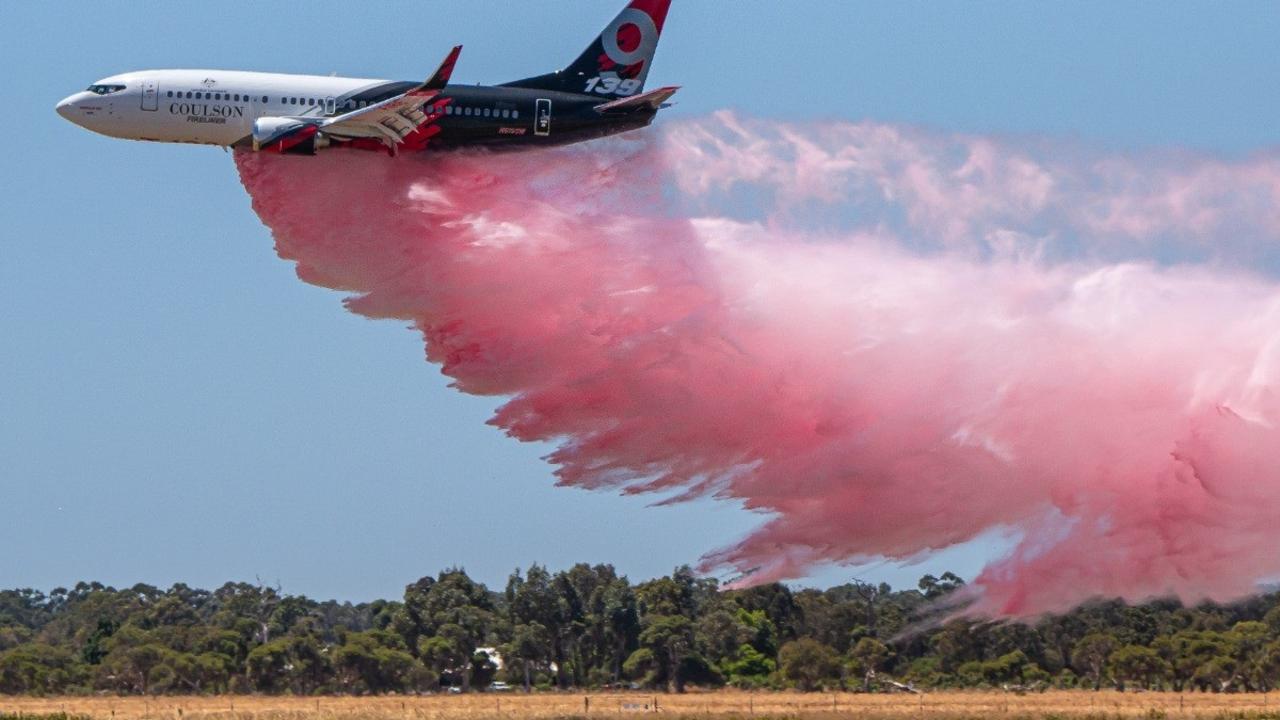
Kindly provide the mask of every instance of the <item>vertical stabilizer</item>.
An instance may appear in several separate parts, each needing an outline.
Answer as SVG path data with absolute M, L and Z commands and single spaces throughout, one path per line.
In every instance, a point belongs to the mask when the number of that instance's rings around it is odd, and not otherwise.
M 507 83 L 504 86 L 542 89 L 598 96 L 607 100 L 629 97 L 642 92 L 671 0 L 633 0 L 603 31 L 574 62 L 564 69 L 556 72 Z

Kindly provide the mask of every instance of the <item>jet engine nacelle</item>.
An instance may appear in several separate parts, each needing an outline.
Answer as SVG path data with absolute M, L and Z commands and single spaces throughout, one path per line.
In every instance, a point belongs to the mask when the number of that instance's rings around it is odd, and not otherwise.
M 320 148 L 328 145 L 327 138 L 318 134 L 318 126 L 314 123 L 295 118 L 279 117 L 263 117 L 256 120 L 253 125 L 252 137 L 254 150 L 295 154 L 314 154 Z

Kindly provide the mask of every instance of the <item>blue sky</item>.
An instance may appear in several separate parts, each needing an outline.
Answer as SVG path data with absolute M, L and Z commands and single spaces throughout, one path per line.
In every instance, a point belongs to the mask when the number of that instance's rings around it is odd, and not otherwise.
M 298 282 L 249 207 L 228 155 L 215 148 L 123 142 L 93 135 L 56 117 L 56 101 L 103 76 L 144 67 L 212 67 L 412 79 L 426 75 L 454 43 L 466 45 L 455 81 L 499 82 L 553 69 L 571 60 L 616 12 L 621 1 L 435 2 L 349 4 L 319 0 L 274 18 L 257 2 L 6 3 L 0 6 L 0 54 L 10 100 L 0 122 L 8 147 L 0 185 L 0 587 L 50 587 L 85 580 L 213 585 L 231 578 L 280 582 L 288 591 L 349 599 L 397 596 L 406 582 L 454 563 L 499 586 L 514 565 L 612 562 L 635 579 L 661 574 L 741 535 L 759 519 L 715 502 L 650 509 L 649 500 L 554 488 L 542 447 L 516 444 L 483 423 L 497 402 L 459 395 L 422 358 L 420 340 L 395 323 L 366 321 L 341 310 L 339 295 Z M 1173 145 L 1234 156 L 1273 145 L 1280 128 L 1279 5 L 1274 3 L 1028 2 L 710 2 L 675 0 L 649 81 L 684 85 L 671 116 L 704 114 L 722 108 L 778 119 L 874 119 L 962 132 L 1053 136 L 1117 150 Z M 947 568 L 971 574 L 996 545 L 982 542 L 907 570 L 879 566 L 859 574 L 900 584 Z M 829 568 L 809 580 L 838 583 L 853 571 Z

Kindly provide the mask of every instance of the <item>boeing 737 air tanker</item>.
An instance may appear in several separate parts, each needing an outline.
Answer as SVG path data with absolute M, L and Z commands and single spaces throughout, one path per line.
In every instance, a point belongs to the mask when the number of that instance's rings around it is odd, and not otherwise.
M 289 154 L 313 154 L 325 148 L 342 147 L 398 152 L 471 146 L 534 147 L 577 142 L 647 126 L 678 88 L 671 86 L 643 92 L 670 0 L 633 0 L 571 65 L 563 70 L 495 86 L 468 86 L 448 84 L 461 47 L 454 47 L 437 71 L 424 82 L 215 70 L 159 70 L 132 72 L 105 78 L 58 103 L 57 112 L 71 122 L 103 135 L 127 139 L 204 144 Z

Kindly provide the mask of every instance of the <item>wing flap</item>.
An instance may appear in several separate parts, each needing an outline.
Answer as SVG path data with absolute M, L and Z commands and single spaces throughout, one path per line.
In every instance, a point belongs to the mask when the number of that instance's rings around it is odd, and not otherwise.
M 443 107 L 449 103 L 447 97 L 435 105 L 437 109 L 427 110 L 423 108 L 438 97 L 448 82 L 463 46 L 455 46 L 434 74 L 424 82 L 402 94 L 326 120 L 319 124 L 320 131 L 336 138 L 379 138 L 392 152 L 410 136 L 441 116 Z

